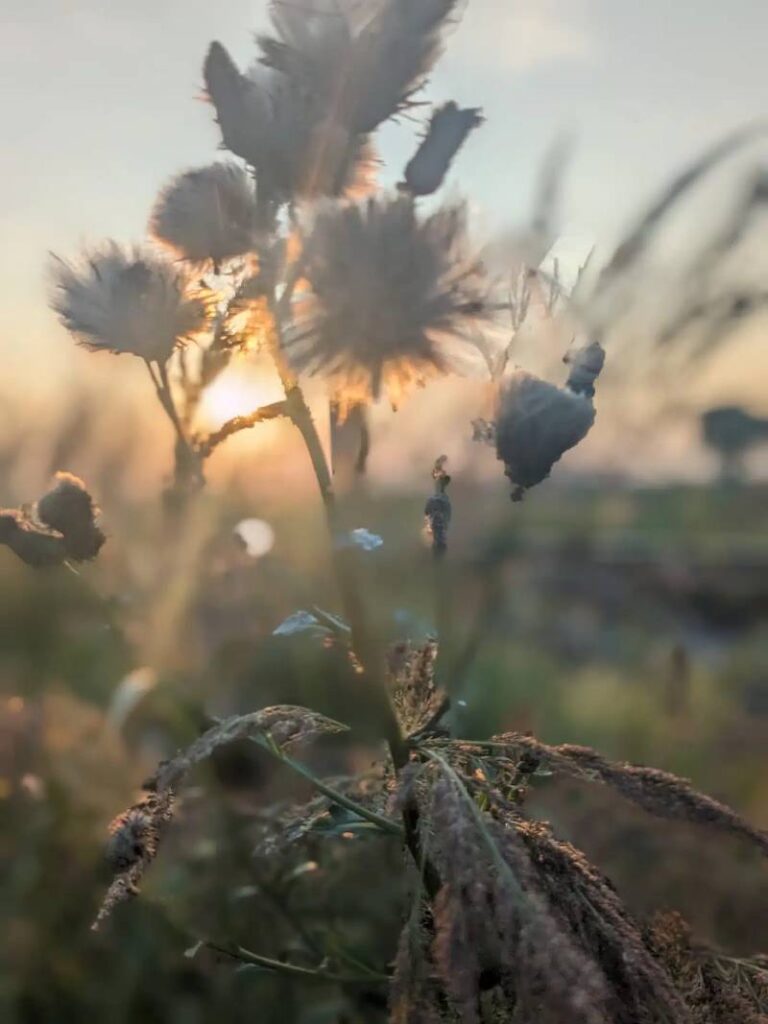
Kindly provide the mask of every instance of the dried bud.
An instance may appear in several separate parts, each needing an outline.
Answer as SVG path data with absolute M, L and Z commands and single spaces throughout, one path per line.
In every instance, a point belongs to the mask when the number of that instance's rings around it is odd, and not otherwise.
M 594 341 L 584 346 L 576 348 L 566 354 L 563 360 L 571 368 L 566 387 L 576 394 L 583 395 L 590 398 L 595 395 L 594 382 L 602 371 L 605 360 L 605 352 L 599 341 Z
M 436 192 L 442 184 L 455 157 L 471 131 L 483 124 L 483 118 L 478 108 L 459 108 L 456 103 L 450 102 L 434 111 L 427 132 L 416 153 L 407 166 L 400 188 L 417 196 L 425 196 Z
M 514 486 L 512 500 L 521 500 L 525 490 L 547 478 L 553 466 L 565 452 L 580 442 L 586 435 L 594 422 L 595 412 L 590 399 L 567 388 L 562 389 L 521 370 L 517 370 L 503 388 L 500 398 L 497 422 L 497 457 L 505 463 L 505 472 Z
M 91 496 L 82 481 L 72 474 L 61 472 L 55 475 L 56 485 L 37 502 L 37 516 L 45 525 L 62 534 L 67 556 L 79 561 L 94 559 L 105 542 L 105 536 L 96 524 L 97 509 Z

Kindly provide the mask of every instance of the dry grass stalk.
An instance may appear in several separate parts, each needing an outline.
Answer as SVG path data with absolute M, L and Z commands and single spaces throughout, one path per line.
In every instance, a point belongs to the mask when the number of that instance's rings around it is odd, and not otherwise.
M 512 733 L 495 738 L 492 745 L 506 747 L 512 750 L 526 751 L 543 765 L 554 771 L 574 778 L 605 784 L 656 817 L 672 820 L 679 820 L 709 826 L 745 839 L 768 855 L 768 835 L 750 824 L 729 807 L 698 791 L 687 780 L 654 768 L 610 761 L 590 748 L 571 745 L 549 746 L 530 736 Z
M 267 736 L 273 744 L 283 747 L 298 744 L 322 734 L 342 731 L 344 727 L 319 714 L 300 707 L 281 705 L 246 715 L 229 717 L 208 730 L 187 748 L 168 761 L 161 763 L 157 771 L 143 786 L 148 792 L 142 799 L 115 818 L 110 828 L 111 835 L 107 854 L 117 872 L 102 904 L 92 928 L 98 929 L 117 906 L 138 894 L 142 877 L 157 853 L 162 833 L 173 817 L 175 798 L 178 788 L 195 765 L 211 756 L 218 748 L 247 737 Z
M 483 816 L 457 776 L 442 767 L 432 774 L 429 796 L 421 805 L 422 833 L 443 883 L 434 905 L 435 938 L 432 952 L 444 987 L 461 1020 L 473 1024 L 482 1020 L 481 993 L 498 986 L 518 1019 L 545 1024 L 558 1024 L 566 1020 L 579 1024 L 607 1024 L 606 1003 L 608 992 L 601 972 L 590 956 L 578 947 L 560 921 L 552 914 L 528 855 L 514 830 Z

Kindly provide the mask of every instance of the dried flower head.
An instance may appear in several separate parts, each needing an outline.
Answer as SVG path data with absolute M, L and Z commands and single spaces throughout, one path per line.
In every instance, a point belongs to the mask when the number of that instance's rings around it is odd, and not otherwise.
M 505 473 L 513 484 L 512 500 L 520 500 L 526 490 L 547 478 L 553 466 L 565 452 L 580 442 L 586 435 L 594 422 L 595 411 L 590 399 L 567 388 L 560 388 L 518 368 L 503 385 L 500 396 L 496 427 L 496 444 L 497 458 L 505 463 Z
M 369 135 L 383 122 L 407 106 L 413 93 L 420 87 L 440 53 L 440 31 L 456 4 L 456 0 L 366 0 L 362 5 L 350 0 L 309 0 L 301 5 L 282 3 L 272 5 L 272 20 L 277 38 L 262 35 L 259 39 L 263 62 L 286 77 L 317 105 L 320 116 L 328 116 L 357 136 Z
M 190 170 L 173 179 L 160 195 L 151 216 L 150 231 L 157 240 L 169 246 L 176 254 L 192 262 L 201 263 L 211 260 L 216 265 L 228 259 L 249 253 L 254 247 L 258 224 L 253 184 L 244 170 L 233 163 L 216 163 L 206 167 Z
M 602 371 L 605 360 L 605 351 L 599 342 L 595 340 L 585 345 L 574 348 L 566 354 L 563 360 L 570 368 L 569 376 L 566 387 L 574 393 L 590 398 L 594 397 L 595 391 L 594 385 L 595 381 Z
M 35 568 L 42 568 L 60 565 L 68 560 L 83 561 L 95 558 L 106 540 L 96 522 L 98 511 L 83 482 L 72 474 L 59 472 L 55 477 L 55 486 L 35 504 L 18 509 L 0 509 L 0 544 L 6 545 L 25 563 Z
M 61 533 L 68 556 L 78 561 L 94 559 L 106 540 L 96 523 L 98 512 L 92 497 L 81 480 L 72 474 L 60 472 L 56 474 L 54 487 L 39 500 L 36 507 L 37 517 L 47 526 Z
M 360 70 L 357 85 L 359 89 L 355 112 L 355 122 L 358 131 L 369 132 L 411 104 L 413 95 L 424 85 L 427 76 L 442 52 L 442 31 L 457 5 L 457 0 L 379 0 L 376 12 L 365 25 L 357 40 L 357 66 Z
M 136 249 L 124 250 L 112 241 L 101 249 L 87 254 L 83 266 L 76 267 L 57 258 L 52 268 L 55 290 L 51 305 L 64 325 L 82 345 L 94 351 L 104 350 L 116 353 L 130 353 L 151 361 L 166 362 L 176 347 L 195 337 L 208 326 L 211 310 L 204 294 L 193 289 L 187 275 L 153 254 Z
M 131 899 L 138 894 L 143 876 L 157 854 L 162 833 L 173 817 L 174 805 L 174 794 L 170 789 L 159 793 L 149 793 L 138 802 L 116 817 L 109 827 L 110 835 L 106 850 L 106 856 L 115 872 L 115 876 L 105 896 L 96 918 L 92 925 L 92 930 L 98 930 L 118 905 Z
M 437 641 L 429 638 L 423 646 L 415 647 L 408 643 L 397 644 L 389 650 L 388 664 L 392 703 L 404 734 L 409 737 L 420 732 L 434 721 L 441 711 L 447 710 L 445 694 L 439 687 L 435 677 L 435 667 L 438 651 Z
M 477 108 L 461 109 L 455 102 L 450 102 L 434 111 L 427 131 L 416 153 L 406 167 L 403 181 L 399 187 L 403 190 L 418 196 L 430 195 L 440 188 L 455 157 L 471 132 L 483 123 L 483 117 Z
M 365 163 L 369 156 L 366 139 L 355 136 L 327 110 L 318 110 L 317 98 L 306 93 L 300 82 L 272 68 L 259 63 L 243 75 L 221 43 L 213 42 L 205 61 L 204 74 L 208 96 L 215 107 L 224 145 L 254 168 L 257 181 L 257 196 L 260 204 L 281 204 L 299 196 L 338 195 L 357 182 L 358 161 Z
M 371 199 L 362 204 L 331 204 L 320 210 L 304 245 L 304 273 L 312 292 L 296 299 L 294 324 L 286 339 L 289 355 L 299 370 L 327 374 L 346 405 L 378 398 L 383 389 L 394 402 L 406 388 L 450 367 L 449 346 L 487 316 L 480 265 L 467 257 L 464 206 L 447 206 L 423 220 L 418 217 L 412 197 Z

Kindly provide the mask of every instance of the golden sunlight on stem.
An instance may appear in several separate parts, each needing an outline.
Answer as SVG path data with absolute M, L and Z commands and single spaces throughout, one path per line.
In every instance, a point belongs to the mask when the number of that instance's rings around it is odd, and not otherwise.
M 235 417 L 248 415 L 259 407 L 280 401 L 284 397 L 280 382 L 276 374 L 265 365 L 236 363 L 226 371 L 205 391 L 200 408 L 200 419 L 203 426 L 208 429 L 217 429 L 225 422 Z

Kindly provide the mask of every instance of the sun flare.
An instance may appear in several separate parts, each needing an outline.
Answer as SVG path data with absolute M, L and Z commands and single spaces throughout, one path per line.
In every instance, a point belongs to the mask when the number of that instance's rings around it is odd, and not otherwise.
M 245 415 L 264 405 L 278 401 L 283 397 L 278 381 L 261 368 L 250 366 L 233 366 L 226 371 L 206 390 L 200 406 L 200 417 L 207 428 L 215 429 L 234 417 Z

